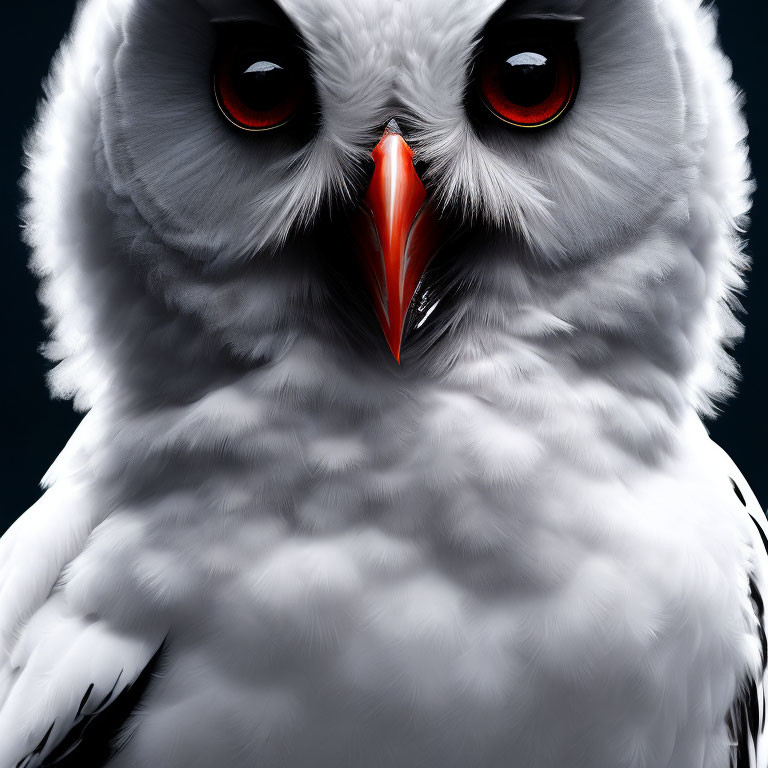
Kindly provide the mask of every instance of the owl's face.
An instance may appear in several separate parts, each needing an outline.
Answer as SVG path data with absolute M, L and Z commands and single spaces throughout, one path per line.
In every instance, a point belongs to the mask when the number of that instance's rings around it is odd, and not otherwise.
M 424 302 L 425 280 L 410 298 L 432 257 L 448 251 L 469 292 L 484 281 L 479 271 L 489 253 L 543 271 L 601 258 L 643 242 L 655 228 L 683 226 L 698 168 L 706 107 L 695 68 L 696 48 L 705 46 L 693 32 L 695 4 L 679 0 L 280 0 L 117 0 L 123 12 L 120 47 L 101 81 L 101 144 L 110 193 L 129 202 L 148 239 L 174 255 L 175 266 L 163 273 L 165 297 L 188 310 L 201 297 L 199 291 L 173 292 L 174 273 L 203 285 L 229 272 L 246 282 L 262 268 L 290 284 L 291 305 L 318 322 L 318 306 L 328 301 L 328 290 L 311 288 L 302 276 L 348 238 L 366 266 L 369 283 L 350 273 L 346 290 L 368 295 L 385 326 L 388 294 L 405 289 L 401 310 Z M 397 225 L 407 232 L 424 216 L 422 252 L 390 254 L 381 230 Z M 399 133 L 376 163 L 370 158 L 394 118 Z M 387 283 L 385 261 L 400 258 L 401 282 Z M 234 299 L 243 329 L 254 319 L 239 310 L 250 300 L 243 294 Z M 400 342 L 389 328 L 390 347 Z

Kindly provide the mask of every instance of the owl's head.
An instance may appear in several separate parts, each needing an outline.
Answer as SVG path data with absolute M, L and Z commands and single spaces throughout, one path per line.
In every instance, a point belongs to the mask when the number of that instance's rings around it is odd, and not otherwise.
M 736 231 L 749 203 L 743 127 L 726 60 L 717 52 L 713 19 L 693 0 L 196 0 L 89 0 L 81 9 L 75 33 L 59 58 L 31 150 L 29 231 L 55 323 L 53 354 L 63 359 L 59 387 L 83 394 L 105 370 L 134 372 L 171 365 L 192 380 L 205 379 L 212 360 L 228 372 L 270 363 L 299 348 L 310 365 L 331 365 L 423 380 L 449 377 L 481 387 L 485 374 L 509 384 L 549 369 L 564 377 L 590 374 L 704 407 L 728 390 L 733 367 L 723 349 L 740 333 L 729 309 L 743 263 Z

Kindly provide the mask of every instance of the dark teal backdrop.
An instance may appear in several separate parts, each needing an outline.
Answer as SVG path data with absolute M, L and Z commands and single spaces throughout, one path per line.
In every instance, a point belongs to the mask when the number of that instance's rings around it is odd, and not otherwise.
M 26 270 L 26 253 L 18 234 L 18 178 L 21 172 L 21 141 L 32 120 L 41 80 L 61 37 L 67 30 L 75 3 L 70 0 L 26 0 L 5 4 L 2 13 L 2 108 L 0 152 L 0 211 L 5 278 L 0 282 L 4 356 L 0 378 L 0 434 L 3 502 L 0 506 L 0 532 L 39 497 L 38 481 L 79 422 L 69 403 L 51 402 L 44 386 L 46 364 L 36 350 L 45 336 L 35 298 L 36 283 Z M 713 435 L 741 467 L 764 505 L 768 505 L 768 450 L 765 445 L 768 384 L 768 353 L 765 342 L 768 334 L 768 105 L 765 35 L 768 28 L 768 4 L 763 0 L 721 0 L 721 33 L 724 46 L 734 63 L 735 75 L 747 95 L 754 171 L 760 188 L 756 197 L 750 245 L 755 264 L 746 301 L 747 338 L 736 353 L 744 374 L 739 396 L 725 407 L 720 418 L 709 426 Z

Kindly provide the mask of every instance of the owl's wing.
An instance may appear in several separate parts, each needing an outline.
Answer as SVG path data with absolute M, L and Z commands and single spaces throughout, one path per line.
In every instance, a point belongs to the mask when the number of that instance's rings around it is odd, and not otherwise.
M 768 599 L 768 520 L 745 479 L 728 456 L 717 448 L 719 466 L 726 472 L 733 489 L 735 506 L 739 514 L 748 515 L 752 537 L 753 556 L 749 580 L 750 597 L 754 610 L 754 621 L 753 630 L 761 649 L 761 667 L 741 683 L 737 697 L 728 716 L 727 722 L 733 741 L 732 768 L 768 768 L 768 734 L 766 730 L 766 689 L 768 685 L 768 644 L 766 637 L 765 599 Z
M 122 634 L 97 617 L 81 615 L 65 598 L 64 590 L 57 588 L 68 563 L 80 554 L 99 517 L 91 514 L 65 485 L 50 491 L 16 523 L 0 541 L 0 768 L 32 768 L 55 765 L 61 768 L 88 768 L 101 764 L 143 688 L 147 684 L 164 639 Z
M 763 561 L 750 575 L 750 595 L 756 616 L 755 631 L 761 644 L 762 662 L 757 674 L 742 682 L 741 689 L 730 714 L 728 723 L 735 743 L 735 750 L 732 762 L 733 768 L 768 768 L 768 735 L 766 731 L 766 687 L 768 683 L 768 644 L 766 640 L 766 622 L 764 596 L 768 596 L 768 581 L 766 577 L 768 554 L 768 534 L 765 515 L 759 508 L 755 511 L 746 510 L 754 524 L 758 539 L 755 543 L 756 557 Z M 740 498 L 746 497 L 738 482 L 734 480 L 734 489 Z

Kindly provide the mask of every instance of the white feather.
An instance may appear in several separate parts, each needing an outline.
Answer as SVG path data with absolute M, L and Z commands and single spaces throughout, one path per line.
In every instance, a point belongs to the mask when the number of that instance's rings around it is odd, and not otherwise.
M 751 191 L 738 96 L 716 42 L 714 19 L 693 0 L 526 0 L 519 14 L 578 17 L 583 79 L 577 104 L 564 121 L 540 135 L 475 130 L 462 105 L 476 37 L 501 3 L 492 0 L 283 0 L 282 5 L 305 39 L 318 92 L 320 127 L 308 143 L 239 136 L 220 117 L 211 98 L 212 17 L 242 3 L 225 0 L 88 0 L 56 63 L 28 152 L 26 230 L 50 323 L 53 391 L 91 412 L 73 448 L 54 466 L 45 498 L 3 539 L 0 614 L 5 698 L 0 714 L 0 765 L 12 767 L 39 742 L 52 719 L 58 738 L 89 683 L 108 690 L 120 670 L 133 679 L 168 635 L 165 666 L 131 723 L 136 733 L 109 766 L 347 766 L 728 768 L 732 752 L 726 718 L 743 684 L 761 666 L 748 574 L 764 577 L 753 526 L 729 484 L 735 470 L 718 456 L 698 419 L 732 390 L 735 369 L 727 351 L 741 333 L 733 312 L 745 265 L 739 238 Z M 397 369 L 373 325 L 338 312 L 326 264 L 337 255 L 315 229 L 332 202 L 353 200 L 363 160 L 392 116 L 407 118 L 417 159 L 428 163 L 428 191 L 474 233 L 460 254 L 462 290 L 454 308 L 433 314 Z

